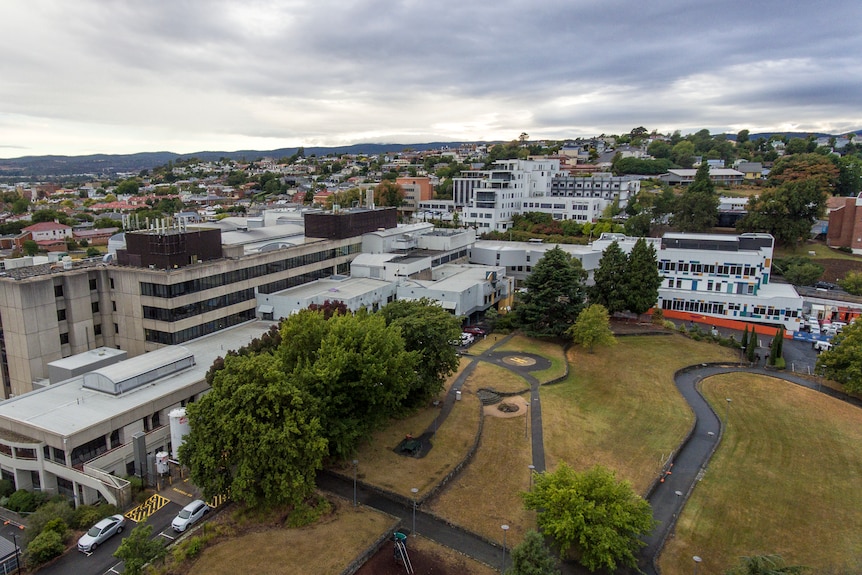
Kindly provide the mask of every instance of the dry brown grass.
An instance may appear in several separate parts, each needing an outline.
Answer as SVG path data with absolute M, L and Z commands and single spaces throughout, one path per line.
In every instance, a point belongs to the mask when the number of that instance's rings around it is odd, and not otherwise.
M 516 373 L 506 368 L 486 362 L 480 362 L 470 377 L 477 388 L 485 388 L 494 390 L 503 393 L 515 393 L 529 390 L 530 385 L 526 380 Z
M 411 488 L 418 488 L 420 497 L 438 483 L 465 457 L 473 443 L 479 425 L 480 405 L 476 392 L 478 385 L 474 375 L 462 386 L 462 400 L 458 402 L 432 439 L 433 447 L 427 455 L 420 459 L 398 455 L 393 450 L 404 438 L 406 434 L 417 436 L 434 423 L 439 412 L 439 408 L 429 408 L 405 419 L 395 421 L 386 428 L 373 434 L 372 438 L 359 447 L 356 457 L 359 461 L 359 478 L 364 482 L 409 497 Z M 462 369 L 471 361 L 467 358 L 462 358 Z M 450 378 L 447 388 L 448 390 L 457 375 Z
M 397 523 L 393 518 L 367 507 L 353 507 L 347 502 L 336 500 L 336 512 L 309 526 L 298 529 L 267 529 L 232 538 L 207 549 L 190 569 L 189 575 L 234 575 L 238 573 L 253 573 L 257 575 L 282 574 L 286 572 L 298 575 L 328 575 L 341 572 L 346 567 L 381 535 Z
M 676 531 L 661 558 L 660 568 L 665 575 L 682 575 L 689 572 L 693 554 L 703 557 L 703 573 L 719 573 L 736 564 L 739 556 L 768 553 L 780 554 L 790 564 L 808 565 L 815 572 L 853 572 L 852 559 L 862 555 L 862 451 L 862 410 L 794 384 L 752 374 L 727 374 L 706 379 L 702 385 L 707 398 L 724 414 L 726 396 L 732 398 L 729 415 L 730 425 L 704 477 L 694 491 L 681 516 Z
M 735 360 L 737 354 L 730 349 L 673 334 L 668 336 L 634 336 L 619 338 L 616 347 L 597 348 L 592 355 L 578 347 L 569 350 L 570 375 L 564 382 L 543 387 L 541 394 L 546 465 L 553 470 L 561 459 L 576 469 L 585 469 L 600 464 L 616 471 L 619 478 L 629 480 L 638 492 L 643 493 L 661 470 L 662 462 L 686 435 L 693 421 L 690 410 L 676 388 L 673 379 L 674 372 L 681 367 L 702 362 Z
M 529 440 L 524 437 L 524 416 L 505 419 L 491 416 L 485 418 L 480 446 L 469 466 L 430 505 L 431 511 L 455 523 L 495 541 L 502 537 L 501 525 L 506 524 L 512 527 L 507 536 L 514 546 L 521 541 L 526 530 L 536 527 L 536 513 L 525 510 L 519 492 L 527 490 L 529 486 L 529 474 L 528 465 L 533 461 Z

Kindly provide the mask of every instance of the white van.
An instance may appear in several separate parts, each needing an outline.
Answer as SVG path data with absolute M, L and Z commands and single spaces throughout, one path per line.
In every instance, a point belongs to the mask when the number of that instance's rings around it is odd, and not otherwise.
M 831 342 L 822 340 L 817 340 L 813 345 L 814 349 L 819 352 L 832 350 L 832 346 Z

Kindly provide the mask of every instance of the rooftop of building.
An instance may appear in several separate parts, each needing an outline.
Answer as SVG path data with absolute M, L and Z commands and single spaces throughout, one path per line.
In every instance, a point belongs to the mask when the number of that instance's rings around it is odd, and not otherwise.
M 194 355 L 195 365 L 191 367 L 118 395 L 114 395 L 84 387 L 84 376 L 77 377 L 36 390 L 0 403 L 0 420 L 38 429 L 57 436 L 68 437 L 142 406 L 153 404 L 166 395 L 181 390 L 201 381 L 214 361 L 228 351 L 243 346 L 269 329 L 271 322 L 253 321 L 185 343 L 183 347 Z M 126 362 L 149 361 L 155 364 L 161 362 L 161 357 L 172 358 L 177 354 L 174 345 L 111 366 L 116 370 L 122 371 Z
M 370 291 L 390 285 L 392 282 L 370 278 L 366 278 L 342 276 L 335 276 L 276 292 L 273 296 L 293 298 L 300 300 L 321 296 L 340 301 L 347 300 L 360 296 Z

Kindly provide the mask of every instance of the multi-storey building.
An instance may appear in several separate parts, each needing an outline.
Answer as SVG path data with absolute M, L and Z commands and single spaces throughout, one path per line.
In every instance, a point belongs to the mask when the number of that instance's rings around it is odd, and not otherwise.
M 238 239 L 236 244 L 222 244 L 219 230 L 160 229 L 126 234 L 126 249 L 118 251 L 115 263 L 98 261 L 68 262 L 8 270 L 0 276 L 0 374 L 3 398 L 18 395 L 47 384 L 49 362 L 103 346 L 121 349 L 134 356 L 168 345 L 179 344 L 259 317 L 254 292 L 271 293 L 339 273 L 348 273 L 351 260 L 360 252 L 362 232 L 395 226 L 397 216 L 394 207 L 381 210 L 346 211 L 338 214 L 311 214 L 306 220 L 306 234 L 278 247 L 249 251 Z

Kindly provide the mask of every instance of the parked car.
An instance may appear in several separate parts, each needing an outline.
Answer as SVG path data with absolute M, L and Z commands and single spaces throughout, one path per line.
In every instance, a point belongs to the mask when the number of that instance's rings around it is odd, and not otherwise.
M 470 333 L 462 333 L 460 339 L 460 343 L 462 346 L 466 346 L 470 345 L 474 343 L 475 339 L 474 335 Z
M 483 336 L 487 334 L 487 330 L 486 330 L 480 326 L 476 325 L 472 325 L 470 326 L 466 326 L 462 328 L 462 332 L 471 334 L 475 336 Z
M 79 551 L 87 553 L 95 551 L 97 547 L 109 538 L 114 535 L 122 532 L 127 520 L 123 515 L 117 514 L 103 519 L 98 522 L 85 534 L 78 540 L 77 546 Z
M 834 283 L 825 281 L 819 281 L 814 284 L 815 289 L 819 289 L 832 290 L 839 289 L 840 286 Z
M 818 340 L 813 345 L 814 349 L 818 351 L 818 352 L 827 351 L 831 350 L 832 346 L 831 342 L 822 340 Z
M 189 527 L 199 520 L 205 514 L 209 511 L 209 507 L 203 500 L 195 500 L 184 507 L 173 520 L 171 526 L 177 532 L 183 532 Z

